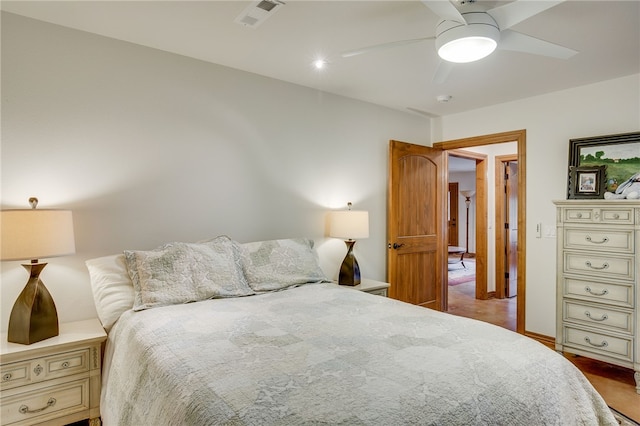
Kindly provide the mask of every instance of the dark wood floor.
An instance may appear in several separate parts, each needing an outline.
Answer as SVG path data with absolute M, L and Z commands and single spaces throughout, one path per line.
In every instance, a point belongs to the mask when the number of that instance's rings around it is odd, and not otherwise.
M 575 364 L 604 398 L 608 405 L 640 423 L 640 395 L 636 393 L 633 370 L 620 367 L 587 358 L 565 353 L 565 357 Z M 470 282 L 449 287 L 449 313 L 461 316 L 477 319 L 501 326 L 511 330 L 516 330 L 516 298 L 480 300 L 475 299 L 475 282 Z M 555 350 L 551 346 L 549 350 Z

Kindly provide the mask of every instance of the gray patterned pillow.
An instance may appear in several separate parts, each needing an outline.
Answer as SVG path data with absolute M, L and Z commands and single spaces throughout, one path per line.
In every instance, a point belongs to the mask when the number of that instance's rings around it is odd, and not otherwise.
M 246 243 L 241 245 L 242 251 L 242 262 L 245 276 L 249 284 L 254 291 L 259 292 L 278 290 L 296 285 L 317 282 L 329 282 L 319 266 L 317 256 L 313 249 L 313 240 L 299 238 L 301 239 L 284 239 Z
M 217 237 L 216 239 L 202 243 L 169 243 L 150 251 L 124 251 L 128 272 L 134 285 L 135 297 L 133 309 L 137 311 L 154 307 L 185 303 L 219 297 L 234 297 L 254 294 L 243 275 L 239 253 L 236 245 L 227 237 Z

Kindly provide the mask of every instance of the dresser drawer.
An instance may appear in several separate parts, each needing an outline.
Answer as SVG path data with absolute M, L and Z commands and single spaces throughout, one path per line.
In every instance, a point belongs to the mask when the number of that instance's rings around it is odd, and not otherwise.
M 634 224 L 634 211 L 633 207 L 610 207 L 594 208 L 577 206 L 575 207 L 567 207 L 562 210 L 562 221 L 566 223 L 592 223 L 615 224 Z
M 582 252 L 581 253 L 566 251 L 564 254 L 564 273 L 574 273 L 591 276 L 596 276 L 606 278 L 631 280 L 635 279 L 635 264 L 633 256 L 612 256 Z
M 634 296 L 632 283 L 607 283 L 600 281 L 599 282 L 563 277 L 563 296 L 570 297 L 587 301 L 591 301 L 618 306 L 633 308 L 634 304 Z
M 630 362 L 633 362 L 633 337 L 627 337 L 613 336 L 603 333 L 587 329 L 573 328 L 575 327 L 564 325 L 564 345 L 567 347 L 572 347 L 611 357 Z
M 0 367 L 0 389 L 10 389 L 15 387 L 38 382 L 55 378 L 63 377 L 83 372 L 89 371 L 89 349 L 72 351 L 27 361 L 5 364 Z
M 604 230 L 584 228 L 572 228 L 568 227 L 564 229 L 564 249 L 585 250 L 610 251 L 618 253 L 625 253 L 632 254 L 635 252 L 634 245 L 634 233 L 632 229 L 626 230 Z
M 2 425 L 29 425 L 37 423 L 89 409 L 89 378 L 36 389 L 2 398 L 0 402 Z
M 568 300 L 564 301 L 563 317 L 564 321 L 579 323 L 588 326 L 601 328 L 604 330 L 609 330 L 620 333 L 633 333 L 633 313 L 629 311 L 611 309 L 604 306 L 585 304 Z

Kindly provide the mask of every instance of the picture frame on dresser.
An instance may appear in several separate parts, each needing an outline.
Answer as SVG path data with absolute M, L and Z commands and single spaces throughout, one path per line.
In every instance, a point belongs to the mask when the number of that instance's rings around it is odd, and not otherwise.
M 569 139 L 568 182 L 568 199 L 572 199 L 571 194 L 571 175 L 572 167 L 594 167 L 607 166 L 603 177 L 604 182 L 603 192 L 614 192 L 618 185 L 625 181 L 640 170 L 640 132 L 634 132 L 599 136 Z
M 603 199 L 606 186 L 606 166 L 589 166 L 587 167 L 571 167 L 570 170 L 568 199 Z

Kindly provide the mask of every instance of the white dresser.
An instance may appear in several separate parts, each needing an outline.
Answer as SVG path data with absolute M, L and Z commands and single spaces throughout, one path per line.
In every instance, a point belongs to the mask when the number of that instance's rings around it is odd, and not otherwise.
M 580 355 L 634 369 L 637 393 L 640 393 L 640 316 L 637 309 L 640 304 L 639 266 L 640 262 L 640 200 L 568 200 L 554 202 L 557 207 L 557 315 L 556 350 Z

